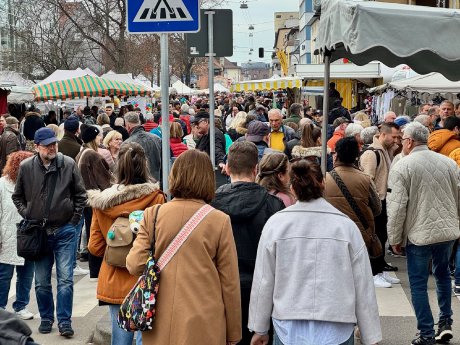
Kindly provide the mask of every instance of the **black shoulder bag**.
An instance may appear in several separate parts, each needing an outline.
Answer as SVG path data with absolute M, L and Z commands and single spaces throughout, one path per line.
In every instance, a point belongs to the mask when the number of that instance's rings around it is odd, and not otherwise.
M 56 171 L 49 178 L 48 193 L 42 221 L 22 219 L 20 223 L 17 224 L 17 255 L 27 260 L 35 261 L 42 258 L 48 254 L 48 237 L 46 229 L 50 208 L 56 185 L 57 179 L 59 172 L 62 158 L 58 153 L 56 162 L 57 166 Z
M 341 191 L 350 206 L 357 217 L 361 223 L 364 229 L 361 233 L 364 241 L 368 250 L 369 256 L 371 258 L 375 258 L 380 256 L 383 254 L 383 250 L 382 245 L 379 240 L 375 233 L 369 230 L 369 224 L 355 200 L 343 181 L 336 171 L 334 170 L 330 171 L 330 174 Z

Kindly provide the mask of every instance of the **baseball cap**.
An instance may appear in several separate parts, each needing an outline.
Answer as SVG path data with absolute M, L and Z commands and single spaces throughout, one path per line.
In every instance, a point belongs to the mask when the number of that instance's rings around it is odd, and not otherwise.
M 256 142 L 262 141 L 264 137 L 270 133 L 270 127 L 266 124 L 260 121 L 255 120 L 251 122 L 250 122 L 248 126 L 248 130 L 246 135 L 246 139 L 247 141 Z
M 193 118 L 193 123 L 197 123 L 204 119 L 209 119 L 209 113 L 205 112 L 198 112 Z
M 10 116 L 5 119 L 7 125 L 11 125 L 18 124 L 19 122 L 17 118 L 13 116 Z
M 64 123 L 64 129 L 74 133 L 78 130 L 79 126 L 79 121 L 77 117 L 72 115 L 67 118 Z
M 38 145 L 41 145 L 46 146 L 50 144 L 54 143 L 58 141 L 56 137 L 55 133 L 52 129 L 45 127 L 39 129 L 35 132 L 34 139 L 34 143 Z
M 403 117 L 399 117 L 394 120 L 394 123 L 400 127 L 404 126 L 410 122 L 409 120 Z
M 333 121 L 333 127 L 335 128 L 339 126 L 344 123 L 351 123 L 351 121 L 347 118 L 342 116 L 338 118 Z

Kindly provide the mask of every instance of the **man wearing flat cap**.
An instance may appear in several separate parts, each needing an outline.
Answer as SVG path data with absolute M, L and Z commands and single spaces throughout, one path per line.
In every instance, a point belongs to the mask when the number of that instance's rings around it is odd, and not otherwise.
M 25 137 L 20 133 L 18 129 L 18 125 L 19 121 L 14 116 L 10 116 L 5 119 L 6 123 L 3 134 L 0 139 L 0 173 L 5 166 L 8 155 L 19 150 L 24 149 L 25 145 Z
M 41 321 L 38 331 L 43 334 L 51 332 L 55 317 L 55 306 L 51 281 L 52 266 L 56 263 L 57 275 L 57 295 L 56 312 L 60 336 L 69 337 L 74 335 L 71 322 L 73 301 L 73 273 L 75 260 L 76 236 L 76 227 L 80 221 L 87 199 L 81 176 L 74 159 L 57 152 L 57 139 L 52 129 L 45 127 L 37 130 L 34 136 L 36 155 L 25 160 L 21 163 L 12 199 L 21 217 L 28 221 L 43 222 L 48 236 L 48 253 L 43 257 L 35 261 L 35 289 Z M 51 194 L 49 213 L 45 222 L 45 206 Z

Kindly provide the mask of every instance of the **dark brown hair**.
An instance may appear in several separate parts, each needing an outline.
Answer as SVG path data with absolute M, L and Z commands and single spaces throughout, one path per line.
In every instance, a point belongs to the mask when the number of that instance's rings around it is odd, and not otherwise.
M 176 159 L 172 167 L 169 177 L 169 190 L 172 195 L 177 198 L 192 199 L 197 199 L 204 200 L 207 204 L 214 199 L 216 185 L 214 171 L 209 157 L 206 153 L 193 149 L 184 152 Z
M 240 142 L 236 142 L 230 146 L 228 154 L 227 164 L 231 174 L 238 175 L 249 176 L 254 170 L 258 163 L 258 151 L 257 147 L 254 143 L 247 141 Z
M 282 192 L 287 194 L 291 194 L 289 188 L 282 183 L 278 176 L 279 173 L 284 174 L 288 171 L 289 166 L 289 162 L 288 157 L 283 153 L 279 152 L 275 152 L 263 156 L 259 164 L 259 172 L 256 179 L 256 183 L 257 183 L 263 187 L 268 191 Z
M 292 164 L 290 172 L 291 185 L 298 200 L 305 202 L 317 199 L 323 196 L 323 176 L 319 165 L 313 162 L 303 159 Z
M 9 154 L 7 159 L 6 164 L 3 170 L 3 174 L 2 175 L 6 177 L 11 181 L 14 183 L 16 182 L 19 170 L 20 163 L 24 160 L 34 155 L 32 154 L 34 153 L 27 151 L 19 151 Z
M 318 146 L 317 142 L 321 135 L 321 130 L 317 128 L 312 124 L 305 124 L 302 129 L 301 144 L 301 146 L 306 148 Z
M 149 171 L 147 159 L 145 152 L 141 145 L 132 142 L 122 144 L 119 152 L 116 171 L 117 173 L 117 179 L 119 184 L 130 185 L 151 182 L 155 182 L 155 179 L 151 175 Z

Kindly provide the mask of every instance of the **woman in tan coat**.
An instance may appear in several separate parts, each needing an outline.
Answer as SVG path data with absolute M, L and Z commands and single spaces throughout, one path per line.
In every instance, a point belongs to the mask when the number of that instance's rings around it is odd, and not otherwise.
M 239 279 L 236 250 L 229 216 L 218 210 L 213 210 L 199 224 L 161 273 L 159 293 L 156 308 L 156 318 L 153 325 L 153 330 L 143 333 L 143 345 L 193 345 L 198 344 L 215 345 L 236 344 L 241 338 L 241 316 Z M 169 187 L 174 199 L 159 208 L 156 227 L 155 257 L 158 259 L 179 231 L 197 210 L 214 198 L 215 178 L 209 157 L 204 153 L 194 150 L 188 150 L 179 156 L 172 167 L 169 179 Z M 148 257 L 153 235 L 154 207 L 146 211 L 137 237 L 127 259 L 127 268 L 132 275 L 141 275 Z
M 107 233 L 116 219 L 133 211 L 143 210 L 154 205 L 164 203 L 165 199 L 164 195 L 159 189 L 159 184 L 154 182 L 148 171 L 146 155 L 142 147 L 136 143 L 128 143 L 121 147 L 117 164 L 118 183 L 103 191 L 93 190 L 88 191 L 88 203 L 93 209 L 93 213 L 90 238 L 88 248 L 91 254 L 100 257 L 104 256 L 107 243 Z M 126 268 L 111 266 L 103 259 L 99 275 L 97 289 L 97 297 L 102 305 L 109 305 L 112 322 L 112 345 L 132 345 L 134 333 L 129 333 L 118 327 L 116 318 L 121 303 L 137 281 L 137 277 L 131 275 Z M 137 344 L 141 344 L 139 335 Z

